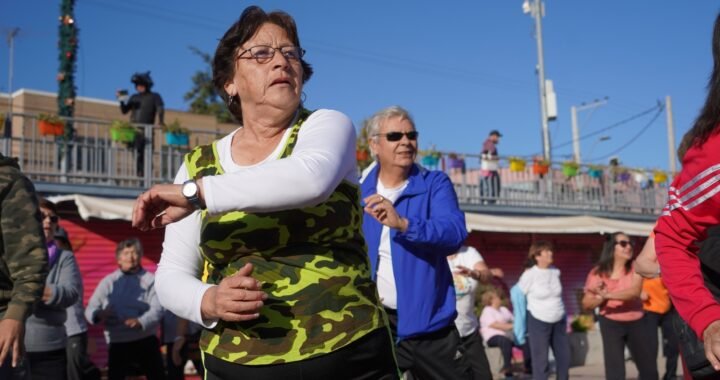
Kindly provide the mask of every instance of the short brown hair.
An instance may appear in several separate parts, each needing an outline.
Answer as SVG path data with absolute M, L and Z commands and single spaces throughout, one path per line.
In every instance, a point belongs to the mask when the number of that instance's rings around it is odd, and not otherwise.
M 40 208 L 44 208 L 50 210 L 55 215 L 57 215 L 57 207 L 55 203 L 46 199 L 46 198 L 42 197 L 40 198 L 39 199 L 39 206 Z
M 528 255 L 525 267 L 529 268 L 537 264 L 536 257 L 540 255 L 542 251 L 547 250 L 554 251 L 554 246 L 548 241 L 541 240 L 539 241 L 533 242 L 529 248 Z
M 267 23 L 276 25 L 284 30 L 295 46 L 302 47 L 298 36 L 296 24 L 291 15 L 281 11 L 274 11 L 267 13 L 258 6 L 249 6 L 242 13 L 240 17 L 225 33 L 218 45 L 213 60 L 213 82 L 216 90 L 227 104 L 230 97 L 225 90 L 225 84 L 232 80 L 235 73 L 236 54 L 241 46 L 255 35 L 257 31 L 263 25 Z M 241 124 L 243 123 L 241 106 L 242 98 L 237 101 L 228 104 L 229 111 Z M 309 80 L 313 72 L 312 66 L 302 58 L 300 60 L 303 71 L 303 84 Z

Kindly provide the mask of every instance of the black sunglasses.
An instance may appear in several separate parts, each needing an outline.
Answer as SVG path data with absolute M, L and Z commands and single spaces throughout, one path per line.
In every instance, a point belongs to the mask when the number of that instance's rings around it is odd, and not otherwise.
M 393 142 L 399 141 L 402 139 L 403 135 L 407 136 L 408 139 L 412 141 L 417 140 L 419 133 L 420 132 L 414 131 L 411 131 L 407 132 L 390 132 L 382 134 L 375 134 L 375 136 L 385 136 L 388 141 Z
M 633 243 L 630 241 L 624 240 L 620 240 L 615 242 L 616 245 L 620 245 L 623 249 L 624 248 L 628 246 L 633 246 Z
M 41 213 L 41 219 L 43 220 L 47 218 L 49 218 L 52 224 L 53 223 L 57 223 L 59 219 L 58 216 L 54 215 L 47 214 Z

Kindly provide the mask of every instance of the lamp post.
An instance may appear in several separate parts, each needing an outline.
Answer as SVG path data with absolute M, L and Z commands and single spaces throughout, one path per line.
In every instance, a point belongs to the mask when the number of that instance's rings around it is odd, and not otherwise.
M 593 109 L 601 106 L 607 104 L 608 97 L 606 97 L 602 100 L 596 100 L 591 103 L 587 104 L 584 103 L 579 106 L 572 106 L 571 109 L 572 134 L 573 138 L 573 144 L 574 160 L 577 164 L 581 164 L 581 160 L 580 149 L 579 127 L 577 119 L 577 112 L 588 109 Z M 607 135 L 602 137 L 608 137 Z
M 589 156 L 592 157 L 592 154 L 597 144 L 601 142 L 610 140 L 611 138 L 610 136 L 604 135 L 605 136 L 600 136 L 594 143 L 589 151 L 590 152 Z
M 537 70 L 540 99 L 541 119 L 543 146 L 543 153 L 545 160 L 551 161 L 551 149 L 548 122 L 547 97 L 545 76 L 543 47 L 542 28 L 542 18 L 544 14 L 544 4 L 539 0 L 525 0 L 522 6 L 523 12 L 531 15 L 534 19 L 537 45 L 538 59 Z
M 13 102 L 12 93 L 13 68 L 14 52 L 14 39 L 17 35 L 19 33 L 20 29 L 16 27 L 9 31 L 7 38 L 8 43 L 9 47 L 9 54 L 8 77 L 8 114 L 11 115 L 13 110 L 12 109 Z

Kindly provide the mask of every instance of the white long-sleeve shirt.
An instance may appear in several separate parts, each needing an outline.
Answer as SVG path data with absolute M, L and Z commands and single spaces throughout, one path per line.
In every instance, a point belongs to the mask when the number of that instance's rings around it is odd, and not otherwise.
M 217 148 L 220 164 L 227 175 L 203 177 L 203 187 L 208 213 L 219 213 L 234 210 L 249 212 L 268 212 L 316 205 L 327 199 L 342 180 L 358 183 L 355 155 L 355 131 L 351 120 L 344 114 L 331 110 L 319 110 L 312 113 L 301 127 L 291 156 L 283 159 L 278 159 L 289 136 L 290 128 L 286 130 L 284 136 L 272 153 L 263 161 L 250 166 L 239 166 L 232 160 L 231 145 L 234 132 L 218 141 Z M 208 327 L 214 326 L 217 320 L 202 320 L 200 309 L 203 295 L 213 285 L 204 283 L 199 279 L 202 269 L 202 260 L 199 248 L 201 213 L 197 211 L 184 219 L 166 227 L 163 251 L 156 275 L 156 290 L 162 305 L 178 316 Z M 182 183 L 189 178 L 184 164 L 179 170 L 175 179 L 176 184 Z

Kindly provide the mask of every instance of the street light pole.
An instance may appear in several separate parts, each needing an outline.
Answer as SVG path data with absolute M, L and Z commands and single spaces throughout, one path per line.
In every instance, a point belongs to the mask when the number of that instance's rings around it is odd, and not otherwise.
M 538 56 L 538 62 L 537 69 L 540 99 L 541 119 L 543 146 L 543 151 L 544 159 L 550 161 L 551 159 L 551 152 L 550 137 L 548 125 L 547 108 L 547 98 L 545 78 L 543 45 L 542 30 L 542 17 L 544 13 L 544 4 L 539 0 L 525 0 L 523 7 L 524 13 L 530 13 L 535 21 L 535 27 Z
M 14 39 L 18 34 L 20 29 L 16 27 L 11 30 L 8 34 L 7 39 L 9 46 L 9 55 L 8 88 L 8 118 L 12 115 L 13 109 L 12 83 L 13 75 L 14 48 Z
M 607 104 L 607 96 L 602 100 L 596 100 L 591 103 L 587 104 L 583 104 L 579 106 L 572 106 L 571 109 L 572 134 L 573 138 L 573 142 L 574 160 L 577 164 L 581 164 L 580 145 L 579 131 L 579 127 L 577 119 L 577 112 L 580 111 L 595 108 Z
M 590 153 L 590 157 L 592 157 L 592 152 L 593 154 L 594 150 L 598 143 L 609 140 L 612 138 L 609 136 L 600 136 L 591 147 L 589 151 Z

